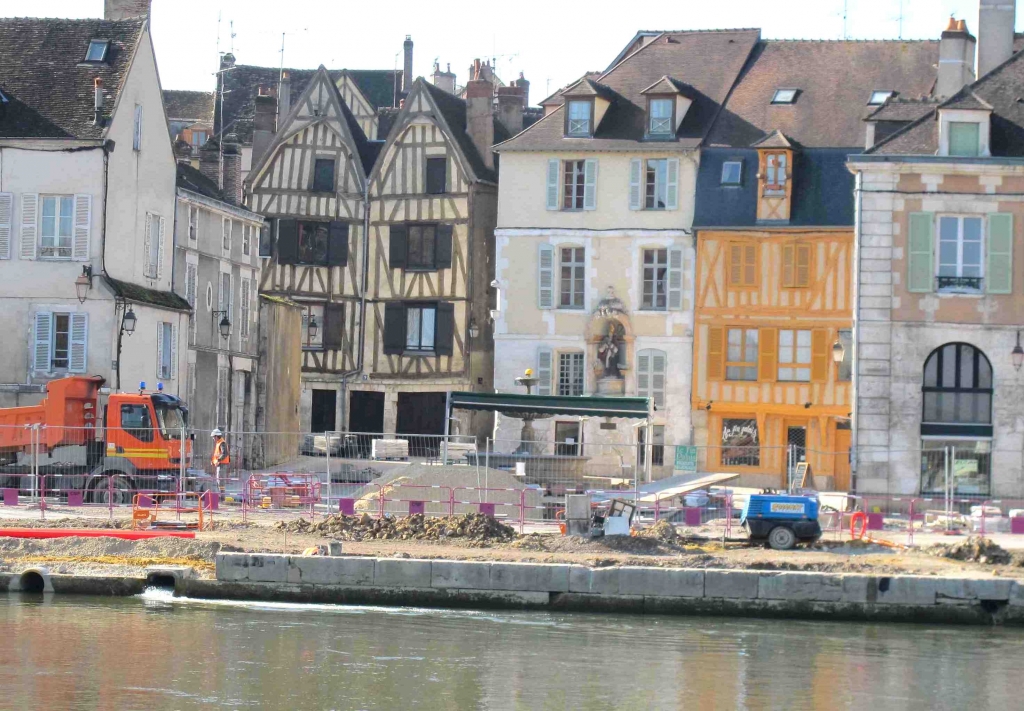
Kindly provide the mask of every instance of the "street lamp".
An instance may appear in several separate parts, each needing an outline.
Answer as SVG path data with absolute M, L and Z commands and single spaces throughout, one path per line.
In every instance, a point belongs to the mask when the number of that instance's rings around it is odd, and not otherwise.
M 1024 348 L 1021 347 L 1020 333 L 1019 329 L 1016 334 L 1016 344 L 1011 353 L 1013 366 L 1018 373 L 1024 363 Z
M 479 334 L 479 329 L 476 322 L 475 318 L 471 318 L 469 323 L 468 330 L 468 334 L 471 339 L 476 339 Z
M 835 364 L 838 365 L 843 362 L 845 355 L 845 349 L 841 341 L 837 338 L 832 347 L 832 357 Z
M 219 331 L 222 339 L 227 339 L 230 335 L 231 327 L 231 323 L 228 317 L 228 310 L 221 311 L 219 310 L 215 310 L 211 312 L 214 318 L 218 315 L 221 315 L 222 317 L 218 324 Z
M 133 334 L 137 323 L 137 317 L 129 304 L 122 320 L 122 330 L 130 336 Z
M 311 314 L 308 322 L 307 329 L 309 337 L 310 342 L 314 341 L 317 335 L 319 326 L 315 318 L 315 314 Z
M 81 274 L 75 279 L 75 285 L 77 297 L 80 303 L 84 303 L 91 288 L 92 284 L 92 269 L 91 265 L 83 265 Z
M 121 388 L 121 366 L 122 340 L 125 333 L 130 336 L 134 333 L 137 323 L 137 318 L 129 303 L 125 301 L 119 301 L 118 304 L 124 311 L 118 332 L 116 347 L 117 351 L 116 356 L 116 386 L 119 392 Z

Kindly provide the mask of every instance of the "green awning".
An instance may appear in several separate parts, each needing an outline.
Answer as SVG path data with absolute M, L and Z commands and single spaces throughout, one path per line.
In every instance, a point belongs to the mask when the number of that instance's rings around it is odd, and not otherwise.
M 649 399 L 632 397 L 558 396 L 493 393 L 449 392 L 451 409 L 498 411 L 511 416 L 524 413 L 555 415 L 608 417 L 647 419 L 649 412 Z

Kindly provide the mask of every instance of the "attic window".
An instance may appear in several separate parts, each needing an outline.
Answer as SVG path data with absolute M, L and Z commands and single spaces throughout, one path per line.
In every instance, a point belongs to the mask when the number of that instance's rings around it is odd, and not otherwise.
M 872 92 L 869 100 L 868 105 L 876 106 L 882 104 L 893 95 L 894 92 L 890 90 L 877 90 Z
M 86 56 L 84 61 L 89 62 L 101 62 L 105 61 L 109 47 L 109 40 L 103 40 L 95 39 L 90 41 Z
M 797 89 L 777 89 L 775 92 L 771 101 L 772 104 L 794 104 L 795 102 L 798 91 Z

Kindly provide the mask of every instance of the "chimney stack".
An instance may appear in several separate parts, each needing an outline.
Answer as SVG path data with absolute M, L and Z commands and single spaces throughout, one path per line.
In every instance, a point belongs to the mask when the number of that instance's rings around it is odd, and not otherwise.
M 519 78 L 514 82 L 515 86 L 521 88 L 522 92 L 524 109 L 529 107 L 529 92 L 530 82 L 524 78 L 523 72 L 520 72 Z
M 939 62 L 935 92 L 938 97 L 946 98 L 954 96 L 963 86 L 974 82 L 973 63 L 976 41 L 967 29 L 965 21 L 958 21 L 951 17 L 947 28 L 941 35 L 939 51 Z
M 466 84 L 466 111 L 467 131 L 486 167 L 493 168 L 494 164 L 492 147 L 494 142 L 493 109 L 493 87 L 490 82 L 481 78 L 481 65 L 478 59 L 474 61 L 472 79 Z
M 407 35 L 403 44 L 404 52 L 403 78 L 402 91 L 407 94 L 411 88 L 413 70 L 413 42 L 410 35 Z
M 223 193 L 226 201 L 235 206 L 239 205 L 241 201 L 241 152 L 237 136 L 232 132 L 224 138 L 223 153 L 224 176 L 223 183 Z
M 291 79 L 288 71 L 284 71 L 281 76 L 278 93 L 277 122 L 278 127 L 282 126 L 284 120 L 291 111 Z
M 980 78 L 1011 57 L 1013 52 L 1015 17 L 1015 0 L 980 0 L 979 16 L 976 77 Z
M 211 138 L 199 149 L 199 167 L 201 174 L 208 178 L 216 185 L 220 186 L 219 175 L 219 164 L 220 160 L 219 151 L 219 143 L 217 138 Z
M 103 20 L 116 21 L 132 18 L 143 17 L 149 18 L 150 14 L 152 0 L 104 0 L 104 9 Z
M 439 63 L 435 63 L 433 78 L 433 84 L 437 87 L 449 93 L 454 95 L 455 91 L 455 83 L 456 75 L 450 69 L 450 62 L 447 66 L 447 71 L 441 71 Z
M 94 79 L 94 124 L 98 126 L 102 125 L 103 121 L 103 108 L 104 104 L 103 85 L 103 79 L 98 77 Z
M 524 104 L 521 87 L 516 86 L 507 86 L 505 87 L 497 87 L 497 117 L 502 124 L 510 134 L 515 135 L 521 131 L 523 127 Z
M 257 163 L 269 147 L 276 132 L 276 101 L 269 88 L 264 86 L 260 86 L 255 101 L 255 110 L 253 127 L 252 150 L 252 160 L 253 166 Z

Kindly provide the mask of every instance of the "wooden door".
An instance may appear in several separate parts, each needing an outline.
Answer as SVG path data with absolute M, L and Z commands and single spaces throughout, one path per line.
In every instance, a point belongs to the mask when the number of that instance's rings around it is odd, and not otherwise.
M 850 459 L 851 429 L 837 429 L 835 433 L 835 439 L 834 488 L 837 491 L 848 491 L 850 486 Z

